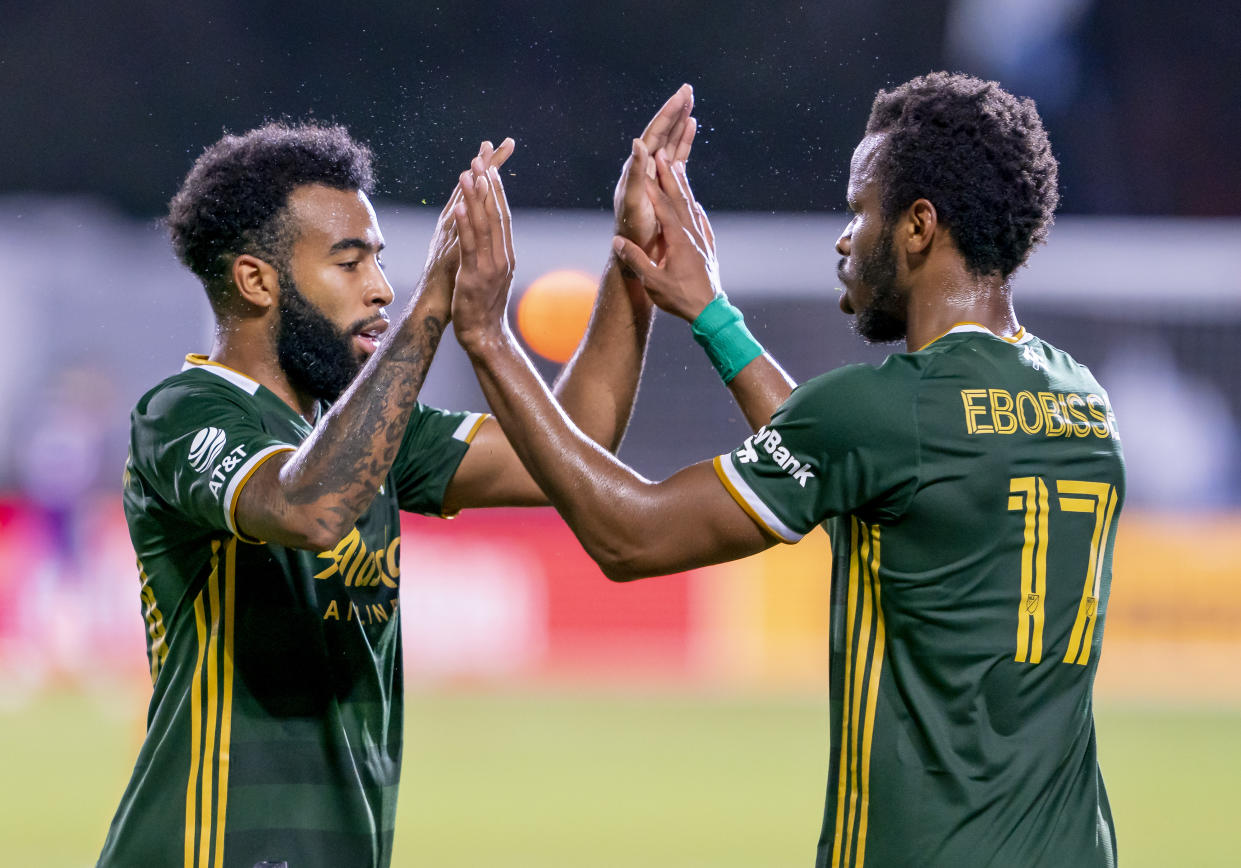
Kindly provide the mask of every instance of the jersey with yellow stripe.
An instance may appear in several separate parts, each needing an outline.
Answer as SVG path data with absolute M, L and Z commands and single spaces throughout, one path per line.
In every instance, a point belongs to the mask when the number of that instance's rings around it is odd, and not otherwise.
M 275 394 L 242 374 L 192 355 L 180 373 L 162 382 L 140 400 L 132 415 L 131 443 L 123 490 L 124 507 L 137 558 L 153 688 L 144 743 L 103 848 L 99 866 L 174 865 L 190 868 L 250 868 L 260 861 L 286 862 L 299 868 L 376 868 L 389 864 L 400 768 L 403 711 L 399 598 L 400 509 L 440 515 L 443 494 L 483 416 L 416 407 L 411 414 L 397 458 L 372 504 L 344 540 L 327 552 L 302 551 L 248 539 L 238 530 L 235 511 L 240 492 L 262 462 L 301 443 L 313 429 Z
M 830 761 L 825 814 L 816 864 L 822 868 L 1114 866 L 1115 834 L 1096 754 L 1091 692 L 1101 649 L 1117 520 L 1125 491 L 1119 436 L 1106 393 L 1089 371 L 1064 353 L 1028 334 L 1010 342 L 976 326 L 962 326 L 916 352 L 894 354 L 880 367 L 851 365 L 801 385 L 767 425 L 716 464 L 722 482 L 756 522 L 781 541 L 792 542 L 822 523 L 832 539 Z

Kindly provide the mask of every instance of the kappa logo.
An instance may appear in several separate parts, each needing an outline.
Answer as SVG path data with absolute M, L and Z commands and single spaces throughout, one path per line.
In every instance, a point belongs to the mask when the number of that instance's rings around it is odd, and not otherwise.
M 195 436 L 191 444 L 188 459 L 191 469 L 201 473 L 211 466 L 226 444 L 227 436 L 224 430 L 209 426 L 199 431 Z
M 807 480 L 814 478 L 815 474 L 809 462 L 798 459 L 783 445 L 780 433 L 762 426 L 757 433 L 745 439 L 737 455 L 739 463 L 746 464 L 757 462 L 760 457 L 758 450 L 759 445 L 770 456 L 774 462 L 796 480 L 801 488 L 805 488 Z

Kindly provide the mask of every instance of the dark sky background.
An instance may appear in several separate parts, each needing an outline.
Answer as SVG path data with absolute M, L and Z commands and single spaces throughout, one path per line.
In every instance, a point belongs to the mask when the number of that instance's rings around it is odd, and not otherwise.
M 270 118 L 320 118 L 343 122 L 377 152 L 382 198 L 440 203 L 482 137 L 518 139 L 508 194 L 517 207 L 605 208 L 630 139 L 682 80 L 694 84 L 701 127 L 692 170 L 701 197 L 711 209 L 839 210 L 849 153 L 859 137 L 875 90 L 936 68 L 962 68 L 944 35 L 956 0 L 844 2 L 570 3 L 527 0 L 519 4 L 465 0 L 437 4 L 375 0 L 364 4 L 49 0 L 38 4 L 7 1 L 0 36 L 0 195 L 35 191 L 94 195 L 137 216 L 158 216 L 196 155 L 224 131 L 241 131 Z M 1085 0 L 1083 12 L 1058 40 L 1012 62 L 1004 85 L 1037 99 L 1061 160 L 1064 213 L 1241 215 L 1241 12 L 1234 1 Z

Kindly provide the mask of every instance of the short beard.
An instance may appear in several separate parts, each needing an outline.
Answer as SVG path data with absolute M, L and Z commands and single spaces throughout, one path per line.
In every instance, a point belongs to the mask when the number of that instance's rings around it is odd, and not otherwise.
M 885 226 L 877 245 L 859 265 L 858 282 L 871 288 L 872 295 L 869 303 L 857 314 L 854 326 L 857 333 L 868 343 L 878 344 L 897 342 L 907 337 L 906 298 L 896 285 L 897 267 L 893 249 L 893 226 Z
M 300 293 L 292 276 L 280 269 L 279 323 L 276 342 L 277 357 L 281 368 L 295 388 L 316 398 L 330 402 L 335 401 L 360 371 L 363 364 L 354 348 L 351 334 L 340 330 Z

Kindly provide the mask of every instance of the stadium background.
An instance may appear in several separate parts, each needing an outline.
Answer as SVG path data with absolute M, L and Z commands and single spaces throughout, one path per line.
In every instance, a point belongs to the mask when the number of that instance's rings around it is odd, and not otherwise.
M 507 170 L 519 255 L 516 292 L 552 268 L 600 269 L 608 248 L 610 191 L 630 138 L 681 80 L 695 84 L 701 128 L 690 173 L 718 228 L 725 285 L 761 339 L 799 380 L 838 364 L 882 358 L 853 337 L 835 307 L 830 277 L 847 164 L 875 89 L 937 67 L 973 71 L 1038 100 L 1062 166 L 1063 216 L 1017 285 L 1022 323 L 1090 365 L 1111 389 L 1131 473 L 1098 690 L 1101 751 L 1126 865 L 1237 865 L 1230 829 L 1241 761 L 1241 249 L 1241 66 L 1237 9 L 1229 4 L 1186 0 L 1171 10 L 1150 0 L 933 0 L 923 3 L 627 3 L 576 9 L 528 1 L 517 12 L 468 0 L 439 7 L 387 2 L 289 9 L 277 3 L 7 3 L 0 41 L 0 256 L 0 839 L 5 863 L 79 867 L 93 862 L 141 738 L 147 681 L 136 580 L 117 495 L 129 408 L 141 392 L 210 340 L 203 294 L 174 261 L 155 219 L 197 153 L 221 134 L 276 117 L 338 119 L 374 146 L 381 178 L 378 202 L 398 294 L 416 279 L 433 215 L 480 138 L 514 135 L 520 148 Z M 821 535 L 737 564 L 624 587 L 607 584 L 549 510 L 528 510 L 406 522 L 403 538 L 403 593 L 410 713 L 396 865 L 808 865 L 817 830 L 826 760 L 826 542 Z M 652 478 L 736 445 L 745 426 L 681 323 L 660 319 L 623 458 Z M 448 408 L 483 408 L 464 355 L 447 339 L 423 396 Z

